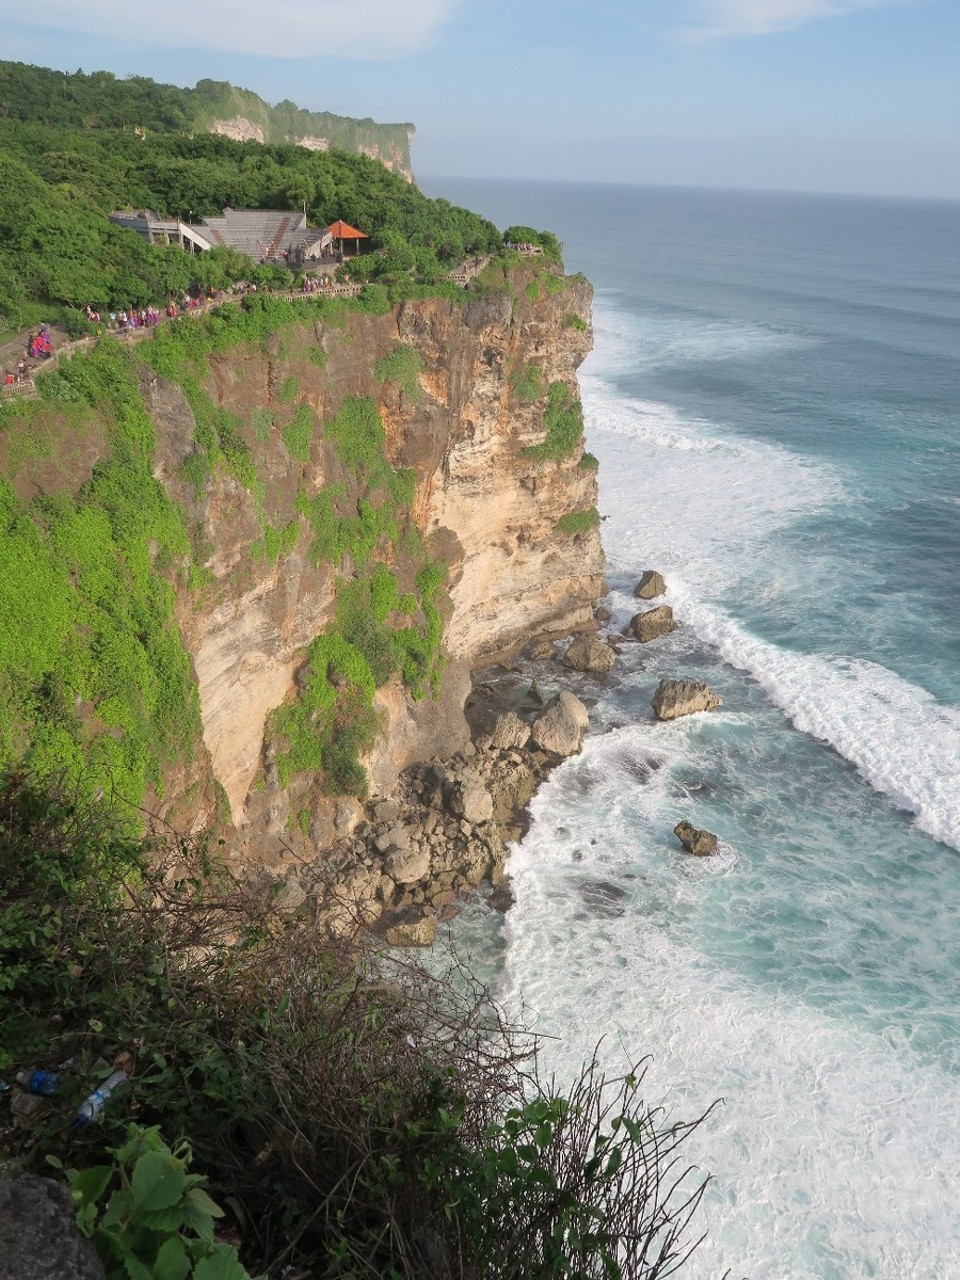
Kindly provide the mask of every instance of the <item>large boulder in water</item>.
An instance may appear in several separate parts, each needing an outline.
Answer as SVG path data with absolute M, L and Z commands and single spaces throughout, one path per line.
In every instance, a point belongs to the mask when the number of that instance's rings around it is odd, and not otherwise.
M 683 820 L 675 826 L 674 832 L 687 852 L 697 856 L 711 856 L 717 853 L 719 841 L 717 836 L 705 829 L 696 829 L 690 822 Z
M 666 584 L 660 573 L 654 570 L 646 570 L 634 590 L 634 596 L 641 599 L 648 600 L 664 595 L 666 591 Z
M 543 750 L 562 757 L 567 757 L 580 751 L 584 734 L 589 723 L 589 715 L 584 704 L 569 691 L 564 691 L 552 700 L 544 714 L 537 719 L 532 726 L 531 737 L 535 745 Z
M 686 715 L 712 710 L 722 705 L 722 700 L 703 682 L 662 679 L 650 702 L 655 715 L 660 720 L 670 720 Z
M 604 674 L 610 671 L 614 663 L 614 652 L 607 644 L 591 635 L 582 635 L 575 638 L 568 648 L 563 659 L 565 665 L 574 670 L 593 673 Z
M 668 605 L 662 605 L 649 610 L 636 614 L 631 620 L 628 627 L 628 632 L 636 637 L 640 642 L 645 643 L 653 640 L 676 629 L 672 608 Z

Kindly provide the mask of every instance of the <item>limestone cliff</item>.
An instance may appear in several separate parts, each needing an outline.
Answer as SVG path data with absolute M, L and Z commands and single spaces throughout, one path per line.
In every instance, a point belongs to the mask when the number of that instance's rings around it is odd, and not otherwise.
M 444 629 L 445 669 L 434 694 L 415 701 L 397 678 L 377 690 L 380 732 L 365 758 L 373 796 L 389 794 L 401 770 L 415 761 L 452 755 L 468 735 L 462 710 L 472 665 L 547 633 L 587 627 L 602 584 L 604 562 L 596 526 L 564 533 L 564 517 L 594 509 L 596 472 L 584 462 L 580 434 L 561 449 L 545 448 L 545 417 L 559 400 L 576 409 L 576 370 L 589 349 L 590 286 L 583 280 L 554 278 L 551 292 L 534 290 L 521 269 L 507 289 L 476 295 L 461 303 L 437 297 L 403 303 L 382 316 L 348 311 L 334 325 L 317 321 L 211 358 L 206 390 L 215 406 L 243 424 L 264 485 L 256 495 L 220 471 L 200 491 L 186 477 L 197 434 L 195 416 L 180 387 L 160 375 L 144 376 L 145 396 L 158 433 L 157 475 L 187 512 L 196 544 L 207 547 L 203 598 L 181 592 L 178 620 L 196 672 L 209 770 L 203 787 L 216 780 L 229 802 L 230 846 L 268 861 L 291 843 L 309 853 L 347 832 L 362 813 L 356 801 L 328 796 L 308 772 L 281 780 L 270 714 L 297 696 L 308 644 L 332 624 L 337 586 L 356 575 L 349 554 L 334 566 L 312 557 L 304 502 L 332 489 L 344 494 L 351 483 L 323 426 L 298 460 L 289 446 L 292 420 L 331 423 L 346 402 L 374 401 L 385 429 L 387 457 L 397 472 L 413 471 L 411 513 L 417 536 L 446 567 L 449 590 Z M 289 530 L 292 545 L 285 556 L 257 555 L 265 526 Z M 413 581 L 401 541 L 388 558 L 402 585 Z M 396 352 L 410 353 L 403 378 L 390 377 Z

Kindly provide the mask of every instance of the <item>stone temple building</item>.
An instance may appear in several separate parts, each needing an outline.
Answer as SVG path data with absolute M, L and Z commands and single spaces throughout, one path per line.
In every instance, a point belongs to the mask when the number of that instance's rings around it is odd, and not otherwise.
M 336 231 L 347 224 L 337 223 L 326 229 L 308 227 L 305 213 L 275 210 L 237 210 L 226 207 L 220 217 L 204 217 L 196 224 L 165 218 L 149 210 L 115 212 L 109 215 L 111 222 L 136 232 L 153 244 L 177 244 L 187 252 L 200 254 L 218 246 L 228 246 L 246 254 L 257 262 L 275 262 L 298 266 L 338 261 L 342 252 L 343 241 Z M 362 233 L 356 232 L 357 237 L 367 239 Z

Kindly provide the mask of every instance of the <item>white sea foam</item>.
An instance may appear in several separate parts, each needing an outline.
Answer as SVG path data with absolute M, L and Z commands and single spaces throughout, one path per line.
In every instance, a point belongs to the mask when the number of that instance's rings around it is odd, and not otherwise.
M 615 293 L 599 293 L 594 306 L 594 330 L 602 349 L 605 369 L 628 368 L 633 371 L 688 364 L 724 362 L 758 354 L 802 349 L 813 344 L 816 339 L 798 333 L 731 319 L 695 318 L 688 315 L 632 315 L 617 306 Z
M 670 592 L 677 618 L 689 623 L 701 638 L 715 646 L 730 664 L 751 673 L 800 730 L 826 742 L 857 767 L 863 777 L 899 807 L 916 815 L 918 826 L 932 836 L 960 851 L 960 711 L 939 705 L 929 693 L 879 665 L 850 657 L 825 658 L 791 653 L 749 635 L 725 613 L 700 602 L 679 580 Z
M 688 1155 L 716 1178 L 697 1224 L 711 1234 L 684 1273 L 691 1280 L 714 1280 L 725 1271 L 754 1280 L 844 1280 L 867 1275 L 884 1280 L 945 1280 L 960 1273 L 960 1220 L 954 1210 L 960 1190 L 960 1100 L 953 1075 L 910 1052 L 900 1032 L 873 1032 L 751 981 L 750 975 L 717 962 L 697 924 L 706 897 L 724 896 L 726 880 L 699 874 L 702 864 L 670 849 L 666 835 L 676 803 L 670 774 L 690 753 L 691 725 L 647 723 L 589 740 L 584 755 L 555 773 L 534 802 L 532 831 L 510 861 L 516 902 L 507 919 L 508 979 L 540 1016 L 540 1030 L 563 1038 L 544 1041 L 545 1066 L 565 1075 L 592 1051 L 602 1030 L 601 1055 L 613 1070 L 646 1053 L 653 1057 L 645 1087 L 648 1102 L 665 1104 L 675 1118 L 690 1118 L 721 1096 L 727 1100 L 692 1141 Z M 622 887 L 622 912 L 597 913 L 585 907 L 577 886 L 599 879 Z M 660 766 L 638 785 L 635 774 L 646 759 Z
M 921 829 L 960 850 L 960 711 L 938 704 L 928 692 L 882 666 L 844 654 L 826 656 L 789 651 L 755 637 L 716 599 L 748 575 L 753 602 L 763 597 L 775 609 L 778 596 L 796 590 L 812 570 L 781 558 L 763 541 L 790 522 L 846 501 L 842 477 L 833 468 L 807 461 L 777 446 L 722 435 L 722 427 L 700 420 L 685 420 L 667 405 L 617 397 L 595 373 L 587 373 L 583 390 L 591 446 L 601 457 L 601 505 L 606 516 L 605 543 L 612 564 L 626 570 L 654 565 L 667 576 L 674 613 L 734 666 L 751 674 L 800 730 L 826 742 L 855 765 L 866 781 L 916 818 Z M 822 581 L 829 582 L 829 562 L 825 559 L 815 568 Z M 766 559 L 768 567 L 758 580 L 757 565 Z

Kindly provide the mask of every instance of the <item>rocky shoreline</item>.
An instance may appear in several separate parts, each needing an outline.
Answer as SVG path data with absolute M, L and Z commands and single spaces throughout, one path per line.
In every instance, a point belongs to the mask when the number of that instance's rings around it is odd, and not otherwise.
M 543 779 L 568 756 L 579 752 L 589 719 L 585 704 L 566 690 L 543 702 L 535 687 L 504 668 L 500 680 L 478 683 L 466 706 L 472 737 L 452 758 L 410 766 L 402 775 L 391 797 L 368 803 L 365 819 L 326 853 L 322 864 L 304 865 L 285 877 L 279 900 L 288 909 L 312 909 L 319 925 L 340 934 L 358 927 L 375 928 L 390 946 L 431 945 L 440 924 L 456 915 L 460 903 L 486 881 L 493 886 L 492 903 L 505 909 L 511 901 L 504 865 L 509 844 L 523 837 L 528 821 L 528 805 Z
M 669 617 L 669 627 L 655 629 L 658 636 L 674 628 L 670 606 L 659 605 L 633 617 L 623 633 L 578 633 L 561 642 L 547 638 L 532 642 L 522 654 L 527 663 L 544 663 L 544 680 L 559 691 L 546 700 L 526 668 L 498 663 L 474 673 L 473 687 L 464 708 L 471 737 L 453 757 L 415 764 L 404 771 L 391 795 L 368 802 L 358 822 L 316 861 L 300 861 L 275 882 L 278 905 L 287 912 L 311 913 L 318 927 L 337 935 L 371 929 L 392 946 L 430 946 L 441 924 L 455 916 L 464 902 L 484 884 L 492 885 L 491 904 L 505 911 L 512 901 L 505 865 L 509 846 L 524 836 L 529 821 L 528 806 L 544 778 L 565 759 L 579 752 L 589 723 L 588 707 L 563 684 L 563 672 L 587 673 L 602 680 L 613 667 L 620 645 L 654 639 L 642 619 Z M 681 680 L 661 680 L 651 705 L 659 720 L 711 710 L 721 702 L 704 684 Z M 681 821 L 676 833 L 687 850 L 700 856 L 717 851 L 717 837 Z M 636 587 L 637 598 L 650 600 L 650 573 Z M 609 620 L 609 610 L 597 608 L 597 623 Z M 666 590 L 658 574 L 653 576 L 658 596 Z

